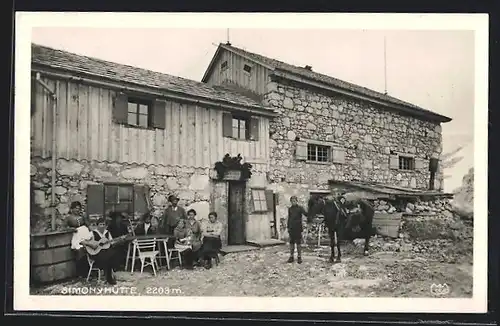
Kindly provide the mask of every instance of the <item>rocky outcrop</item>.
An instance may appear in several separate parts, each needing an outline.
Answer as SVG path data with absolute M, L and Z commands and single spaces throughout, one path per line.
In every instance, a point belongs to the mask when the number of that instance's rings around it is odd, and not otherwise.
M 463 177 L 462 186 L 458 188 L 455 192 L 454 199 L 451 204 L 453 212 L 462 218 L 472 220 L 474 212 L 474 168 L 471 168 L 467 174 Z

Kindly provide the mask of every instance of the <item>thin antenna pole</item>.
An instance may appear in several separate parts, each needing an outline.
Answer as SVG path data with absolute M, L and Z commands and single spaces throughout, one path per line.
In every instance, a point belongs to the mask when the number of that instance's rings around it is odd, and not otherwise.
M 386 55 L 386 37 L 384 34 L 384 94 L 388 95 L 387 94 L 387 60 Z

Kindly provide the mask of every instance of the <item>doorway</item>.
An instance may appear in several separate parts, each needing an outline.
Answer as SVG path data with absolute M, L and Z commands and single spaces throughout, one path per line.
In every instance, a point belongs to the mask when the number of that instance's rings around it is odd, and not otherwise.
M 245 230 L 245 211 L 244 207 L 245 197 L 245 182 L 238 182 L 230 181 L 228 187 L 228 245 L 241 245 L 246 243 Z

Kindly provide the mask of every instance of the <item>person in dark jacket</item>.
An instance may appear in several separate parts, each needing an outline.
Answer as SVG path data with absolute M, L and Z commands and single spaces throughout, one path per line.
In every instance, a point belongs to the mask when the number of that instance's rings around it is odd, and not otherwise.
M 288 220 L 287 225 L 290 241 L 290 256 L 287 263 L 292 263 L 294 260 L 294 250 L 297 245 L 297 261 L 299 264 L 302 263 L 301 253 L 302 233 L 303 230 L 302 219 L 303 216 L 307 217 L 307 214 L 305 210 L 302 206 L 298 205 L 298 201 L 296 196 L 292 196 L 290 199 L 291 205 L 288 210 Z
M 109 215 L 111 219 L 111 222 L 108 228 L 109 232 L 113 238 L 118 238 L 125 235 L 130 234 L 128 226 L 128 222 L 126 222 L 124 214 L 121 212 L 112 211 Z M 128 247 L 128 243 L 124 242 L 115 245 L 114 248 L 117 258 L 120 263 L 117 268 L 121 269 L 125 264 L 127 253 Z
M 137 226 L 135 229 L 135 235 L 139 236 L 140 235 L 146 235 L 155 234 L 157 233 L 157 229 L 151 224 L 151 216 L 150 212 L 148 212 L 144 214 L 143 213 L 142 220 Z
M 121 236 L 125 235 L 129 233 L 129 228 L 128 230 L 127 224 L 124 220 L 124 217 L 121 212 L 116 212 L 114 211 L 109 213 L 110 219 L 111 217 L 111 222 L 108 228 L 108 229 L 111 234 L 113 238 L 117 238 Z
M 161 229 L 163 234 L 173 235 L 173 232 L 179 221 L 181 219 L 187 220 L 187 216 L 186 212 L 183 208 L 178 206 L 179 198 L 173 194 L 168 197 L 168 201 L 172 204 L 165 210 L 161 225 Z

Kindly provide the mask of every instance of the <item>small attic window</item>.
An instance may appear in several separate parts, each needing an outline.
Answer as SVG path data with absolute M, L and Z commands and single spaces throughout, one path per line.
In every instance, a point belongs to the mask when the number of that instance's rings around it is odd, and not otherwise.
M 227 61 L 224 61 L 221 65 L 221 70 L 223 70 L 227 69 L 228 65 Z
M 247 73 L 251 73 L 251 69 L 253 68 L 249 65 L 245 64 L 243 68 L 243 70 Z

